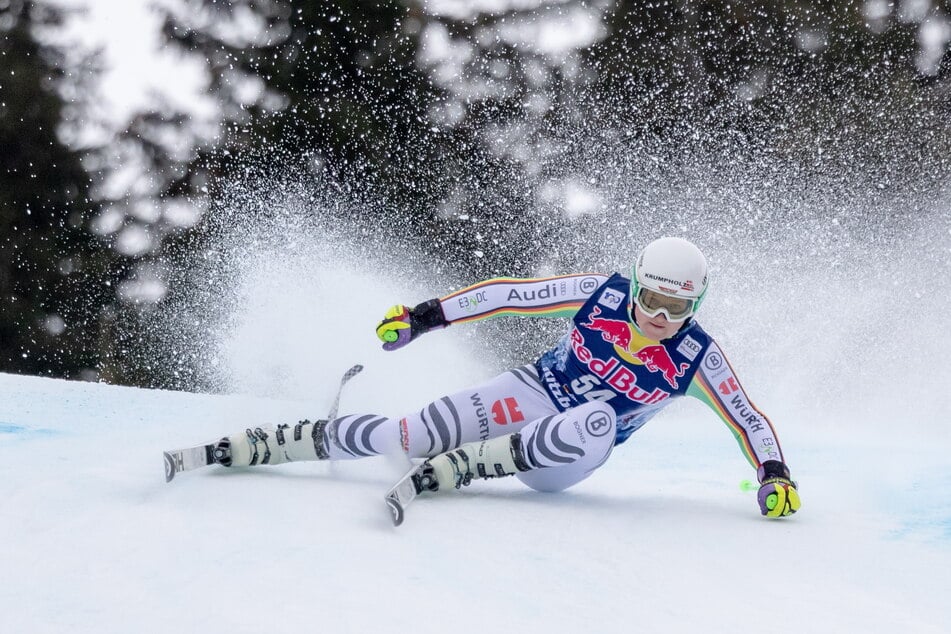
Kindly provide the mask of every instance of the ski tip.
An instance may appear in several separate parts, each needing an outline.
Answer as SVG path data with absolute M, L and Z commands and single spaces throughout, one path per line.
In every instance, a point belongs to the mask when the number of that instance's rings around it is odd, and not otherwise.
M 400 526 L 402 524 L 404 517 L 404 512 L 402 506 L 398 501 L 391 497 L 387 496 L 385 500 L 392 514 L 392 519 L 394 527 Z
M 165 464 L 165 470 L 166 484 L 172 481 L 176 473 L 175 460 L 169 452 L 163 452 Z

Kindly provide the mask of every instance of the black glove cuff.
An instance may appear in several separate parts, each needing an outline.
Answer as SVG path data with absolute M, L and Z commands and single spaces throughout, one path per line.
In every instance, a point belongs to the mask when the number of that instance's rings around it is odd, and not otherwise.
M 779 478 L 790 479 L 790 472 L 788 468 L 783 462 L 775 460 L 764 461 L 758 470 L 758 478 L 761 484 L 769 478 Z
M 445 318 L 440 303 L 438 299 L 432 299 L 419 304 L 410 311 L 412 329 L 421 333 L 434 329 L 444 327 L 450 324 Z

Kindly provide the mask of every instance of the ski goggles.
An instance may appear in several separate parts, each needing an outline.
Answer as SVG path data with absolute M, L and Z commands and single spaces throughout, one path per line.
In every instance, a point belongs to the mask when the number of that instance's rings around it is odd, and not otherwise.
M 656 317 L 660 312 L 664 314 L 668 321 L 675 322 L 683 321 L 692 316 L 696 311 L 698 299 L 671 296 L 637 285 L 632 294 L 634 303 L 650 318 Z

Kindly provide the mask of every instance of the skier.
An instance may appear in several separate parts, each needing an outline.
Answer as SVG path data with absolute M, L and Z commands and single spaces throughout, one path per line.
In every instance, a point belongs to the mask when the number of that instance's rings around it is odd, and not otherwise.
M 540 491 L 561 491 L 584 479 L 607 460 L 613 450 L 675 398 L 688 394 L 706 403 L 734 434 L 744 456 L 758 472 L 760 513 L 771 518 L 795 514 L 801 503 L 771 422 L 751 403 L 718 345 L 694 319 L 708 288 L 708 266 L 702 252 L 687 240 L 669 237 L 652 241 L 637 255 L 630 280 L 621 275 L 581 274 L 532 279 L 491 279 L 410 308 L 399 304 L 389 309 L 376 331 L 386 351 L 399 349 L 430 330 L 505 315 L 574 318 L 571 330 L 535 362 L 505 372 L 483 384 L 439 399 L 400 419 L 377 415 L 358 415 L 251 430 L 222 439 L 214 449 L 214 461 L 225 466 L 246 466 L 304 460 L 345 460 L 401 451 L 412 458 L 426 458 L 421 467 L 421 491 L 441 491 L 468 485 L 474 479 L 515 475 L 526 485 Z

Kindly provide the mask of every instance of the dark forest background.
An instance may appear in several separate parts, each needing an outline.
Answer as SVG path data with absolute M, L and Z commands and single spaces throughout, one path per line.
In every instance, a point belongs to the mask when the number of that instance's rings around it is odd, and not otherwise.
M 213 131 L 165 102 L 138 113 L 112 138 L 89 142 L 101 59 L 55 37 L 72 12 L 55 2 L 0 1 L 0 371 L 154 386 L 188 387 L 187 371 L 142 360 L 154 309 L 184 290 L 171 282 L 216 238 L 213 219 L 236 175 L 331 183 L 344 206 L 314 206 L 313 214 L 344 215 L 357 206 L 366 228 L 400 222 L 401 233 L 454 279 L 472 281 L 496 274 L 533 275 L 574 218 L 554 191 L 602 156 L 650 155 L 672 172 L 690 156 L 717 156 L 727 145 L 745 166 L 764 159 L 793 171 L 810 187 L 837 187 L 830 175 L 861 174 L 899 197 L 903 187 L 946 188 L 951 154 L 951 3 L 936 0 L 606 1 L 514 2 L 509 10 L 482 11 L 478 3 L 411 0 L 333 1 L 183 0 L 155 5 L 163 15 L 165 45 L 204 65 L 217 117 Z M 116 188 L 117 177 L 135 173 L 144 186 Z M 640 167 L 607 163 L 603 168 L 637 172 Z

